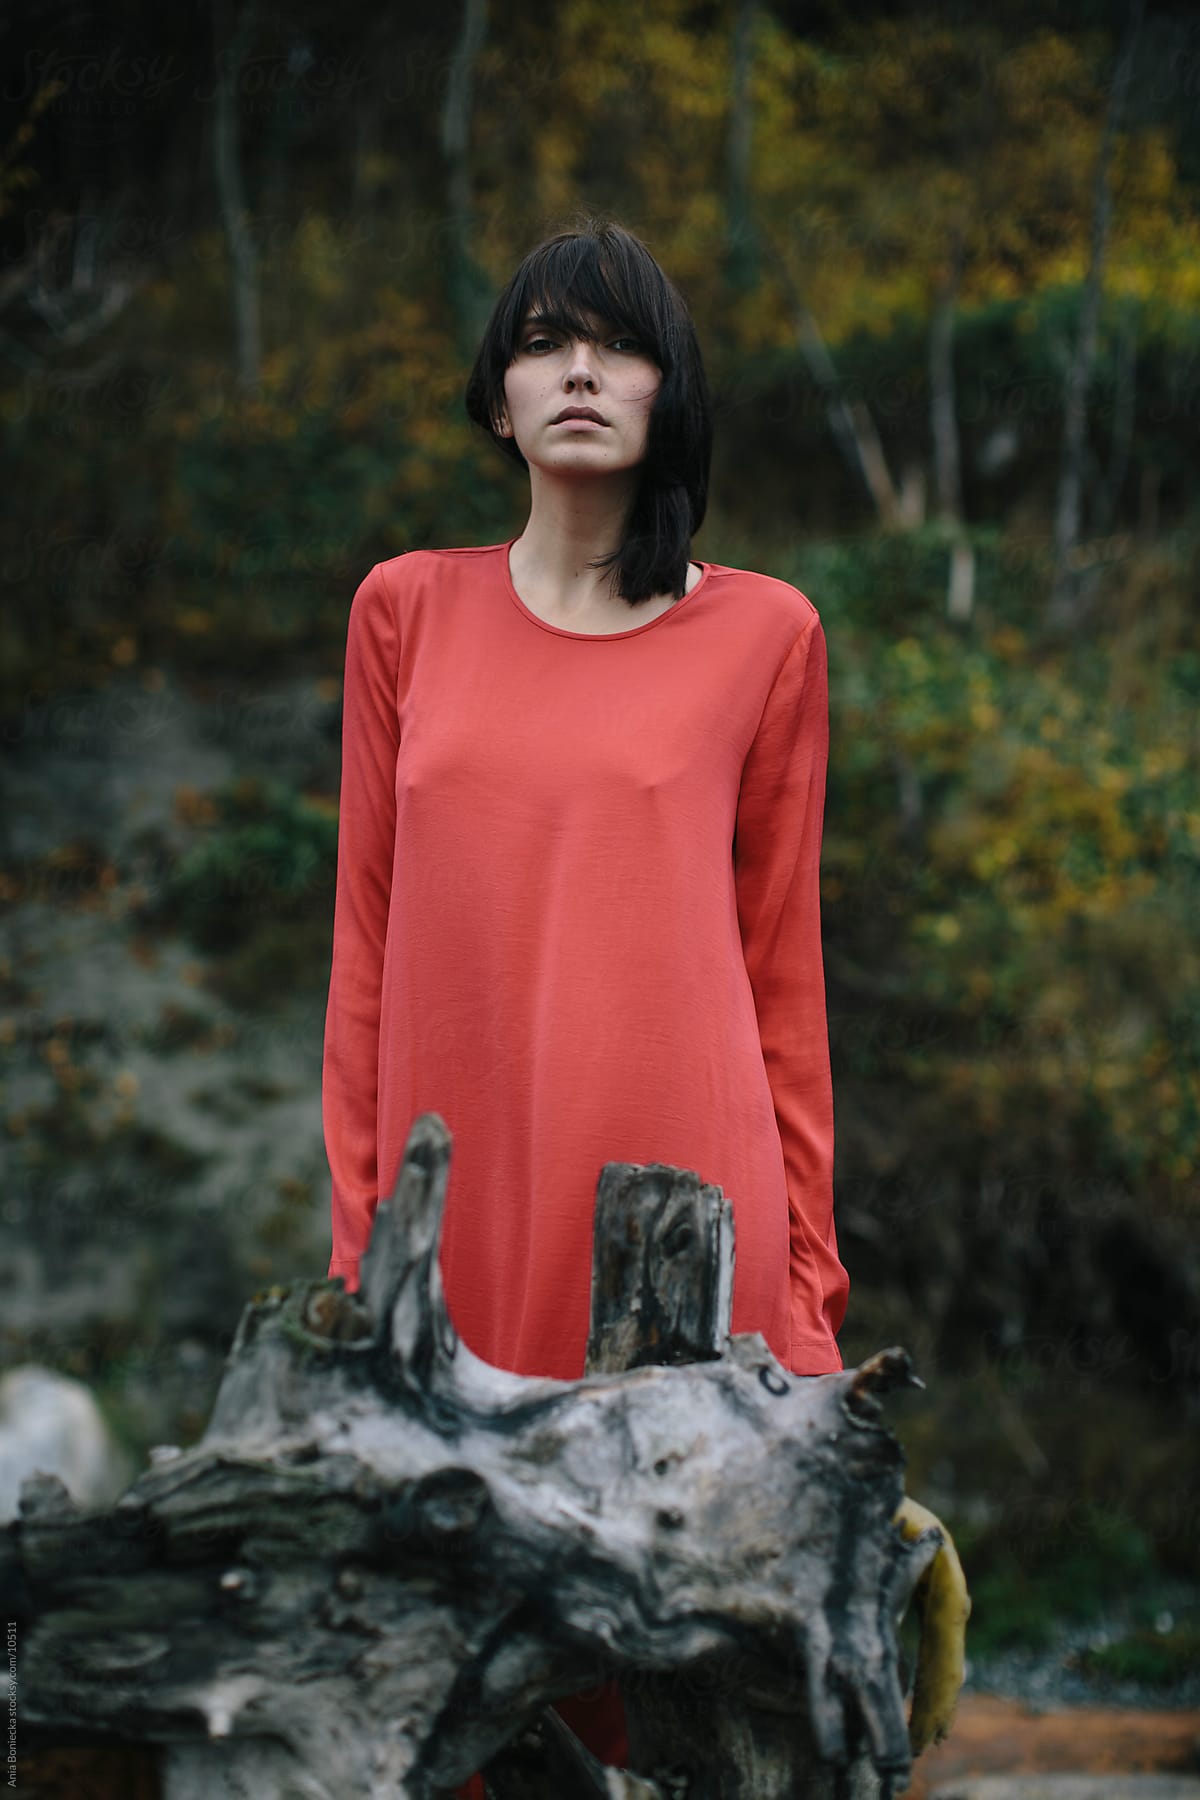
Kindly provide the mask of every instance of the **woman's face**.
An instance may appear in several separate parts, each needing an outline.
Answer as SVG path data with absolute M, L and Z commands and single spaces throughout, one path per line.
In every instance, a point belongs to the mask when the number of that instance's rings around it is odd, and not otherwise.
M 661 370 L 640 343 L 620 328 L 589 315 L 589 323 L 597 327 L 596 342 L 587 343 L 529 317 L 522 325 L 504 381 L 505 414 L 500 424 L 504 435 L 512 435 L 529 465 L 560 473 L 609 473 L 636 467 L 645 457 L 649 413 L 662 380 Z M 598 422 L 561 420 L 564 409 L 585 408 L 598 415 Z

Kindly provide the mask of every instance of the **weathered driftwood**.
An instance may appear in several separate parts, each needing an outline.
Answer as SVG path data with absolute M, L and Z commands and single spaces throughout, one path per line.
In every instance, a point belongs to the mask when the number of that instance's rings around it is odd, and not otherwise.
M 732 1208 L 719 1189 L 701 1185 L 695 1177 L 669 1169 L 634 1171 L 610 1165 L 598 1189 L 588 1372 L 615 1372 L 644 1364 L 697 1360 L 719 1354 L 727 1334 L 731 1307 L 733 1252 Z M 623 1683 L 632 1764 L 699 1800 L 822 1800 L 837 1793 L 869 1800 L 881 1787 L 869 1754 L 854 1755 L 846 1772 L 824 1760 L 813 1731 L 803 1674 L 786 1683 L 778 1660 L 765 1663 L 761 1653 L 719 1657 L 691 1667 L 685 1676 L 651 1671 Z M 868 1396 L 872 1386 L 909 1373 L 906 1359 L 890 1355 L 860 1375 L 851 1400 L 852 1417 L 874 1416 Z M 688 1280 L 683 1271 L 696 1254 L 704 1256 L 708 1279 Z M 843 1541 L 842 1554 L 856 1555 L 852 1545 Z M 835 1582 L 843 1578 L 835 1564 L 829 1571 Z
M 803 1382 L 782 1369 L 758 1335 L 727 1337 L 733 1249 L 728 1203 L 685 1172 L 609 1165 L 600 1184 L 591 1361 L 623 1370 L 574 1383 L 526 1379 L 486 1366 L 457 1339 L 443 1301 L 437 1253 L 451 1146 L 444 1124 L 432 1113 L 415 1122 L 393 1200 L 379 1206 L 358 1297 L 327 1281 L 272 1290 L 245 1308 L 208 1429 L 195 1448 L 155 1462 L 110 1511 L 81 1512 L 53 1479 L 28 1481 L 4 1550 L 18 1610 L 23 1731 L 88 1732 L 167 1743 L 167 1800 L 434 1797 L 486 1764 L 494 1796 L 607 1794 L 637 1800 L 837 1793 L 872 1770 L 903 1783 L 911 1764 L 893 1623 L 940 1545 L 936 1529 L 906 1543 L 892 1523 L 901 1495 L 902 1451 L 879 1421 L 876 1391 L 910 1375 L 905 1353 L 890 1350 L 858 1369 Z M 601 1772 L 545 1705 L 616 1672 L 627 1676 L 637 1776 Z M 626 1369 L 654 1355 L 708 1359 Z M 683 1706 L 680 1683 L 690 1680 L 702 1703 Z

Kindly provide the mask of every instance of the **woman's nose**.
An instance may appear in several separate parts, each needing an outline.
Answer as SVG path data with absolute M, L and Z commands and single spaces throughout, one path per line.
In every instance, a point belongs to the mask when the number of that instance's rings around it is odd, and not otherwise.
M 591 382 L 594 378 L 593 352 L 590 346 L 578 342 L 573 345 L 568 365 L 568 382 Z

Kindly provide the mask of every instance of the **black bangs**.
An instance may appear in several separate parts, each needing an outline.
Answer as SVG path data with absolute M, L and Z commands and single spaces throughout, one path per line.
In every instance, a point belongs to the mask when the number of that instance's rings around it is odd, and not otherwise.
M 597 331 L 615 327 L 633 333 L 663 371 L 671 336 L 661 299 L 662 275 L 648 252 L 611 234 L 604 238 L 588 235 L 550 240 L 527 258 L 498 324 L 508 343 L 508 361 L 515 355 L 525 322 L 531 315 L 562 334 L 593 342 Z
M 549 237 L 528 253 L 495 302 L 464 393 L 467 414 L 508 460 L 525 470 L 529 467 L 514 438 L 498 436 L 493 425 L 504 407 L 504 377 L 531 319 L 560 334 L 588 341 L 614 327 L 635 337 L 663 375 L 649 418 L 646 451 L 619 548 L 597 562 L 612 569 L 614 591 L 633 604 L 669 591 L 680 597 L 685 590 L 691 539 L 705 516 L 712 447 L 711 404 L 700 349 L 687 303 L 642 241 L 617 223 L 589 214 L 578 228 Z

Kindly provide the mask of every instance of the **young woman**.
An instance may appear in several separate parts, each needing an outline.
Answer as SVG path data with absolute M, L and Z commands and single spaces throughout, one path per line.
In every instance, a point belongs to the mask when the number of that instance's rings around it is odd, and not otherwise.
M 484 547 L 415 550 L 374 565 L 354 595 L 347 636 L 337 888 L 323 1074 L 324 1133 L 332 1175 L 332 1274 L 354 1291 L 379 1195 L 391 1195 L 413 1118 L 436 1110 L 454 1136 L 441 1254 L 447 1303 L 463 1340 L 490 1363 L 519 1372 L 575 1379 L 583 1372 L 588 1321 L 593 1200 L 605 1161 L 658 1162 L 693 1169 L 732 1199 L 736 1229 L 733 1331 L 760 1331 L 780 1361 L 799 1375 L 834 1371 L 849 1282 L 837 1252 L 832 1205 L 833 1120 L 818 889 L 828 739 L 826 643 L 815 606 L 795 587 L 768 576 L 689 558 L 705 512 L 712 432 L 704 368 L 687 306 L 645 246 L 616 224 L 592 221 L 537 246 L 496 301 L 466 392 L 467 413 L 530 478 L 530 515 L 519 537 Z M 589 1734 L 597 1753 L 621 1751 L 598 1722 Z

